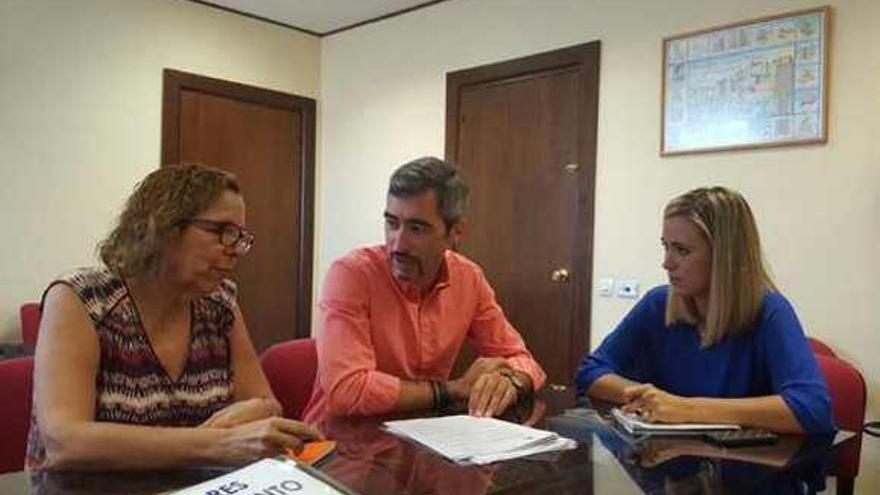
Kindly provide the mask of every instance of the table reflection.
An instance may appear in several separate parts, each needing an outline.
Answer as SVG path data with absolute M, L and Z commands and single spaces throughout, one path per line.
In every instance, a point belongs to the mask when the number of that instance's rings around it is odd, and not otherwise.
M 459 465 L 435 454 L 429 450 L 388 433 L 382 427 L 382 421 L 389 419 L 400 419 L 416 416 L 403 414 L 388 418 L 333 418 L 322 423 L 321 428 L 328 437 L 338 441 L 337 453 L 319 468 L 332 477 L 364 494 L 441 494 L 472 495 L 501 492 L 515 488 L 517 493 L 546 493 L 547 486 L 560 483 L 570 483 L 580 494 L 588 483 L 588 470 L 583 462 L 585 449 L 581 447 L 566 457 L 567 452 L 553 452 L 486 466 L 471 466 Z M 541 424 L 548 406 L 546 400 L 529 400 L 519 402 L 505 415 L 505 419 L 529 425 Z M 464 413 L 462 406 L 447 413 Z
M 699 438 L 633 437 L 620 431 L 604 415 L 603 408 L 566 410 L 576 405 L 572 391 L 543 392 L 540 399 L 520 402 L 506 415 L 506 419 L 553 430 L 579 442 L 577 449 L 545 453 L 483 466 L 458 465 L 420 446 L 387 433 L 382 427 L 383 420 L 411 417 L 417 414 L 378 418 L 331 419 L 320 425 L 328 438 L 337 440 L 337 451 L 316 467 L 356 493 L 367 495 L 413 494 L 418 495 L 530 494 L 653 493 L 758 493 L 791 494 L 817 493 L 825 490 L 829 458 L 837 459 L 855 444 L 851 439 L 832 447 L 832 439 L 785 435 L 774 445 L 727 449 L 704 443 Z M 197 469 L 193 470 L 101 473 L 62 472 L 18 473 L 0 476 L 0 493 L 12 495 L 30 493 L 50 495 L 132 494 L 165 493 L 196 484 L 226 473 L 231 469 Z
M 28 493 L 39 495 L 143 495 L 169 492 L 197 484 L 225 474 L 233 470 L 226 468 L 202 468 L 204 469 L 143 471 L 101 472 L 47 471 L 36 473 L 16 473 L 23 478 L 20 482 L 22 490 L 11 491 L 0 490 L 3 494 Z M 25 485 L 29 485 L 30 490 L 23 489 Z M 5 486 L 0 481 L 0 489 Z
M 705 443 L 698 437 L 632 436 L 618 429 L 609 418 L 592 409 L 580 409 L 548 420 L 548 428 L 580 441 L 597 442 L 615 458 L 638 488 L 645 493 L 743 493 L 800 494 L 817 493 L 825 490 L 834 436 L 809 437 L 800 435 L 781 435 L 777 444 L 734 448 L 724 448 Z

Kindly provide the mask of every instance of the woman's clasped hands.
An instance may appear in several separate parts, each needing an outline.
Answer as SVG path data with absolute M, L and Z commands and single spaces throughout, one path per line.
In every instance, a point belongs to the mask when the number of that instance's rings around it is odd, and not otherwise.
M 640 384 L 626 387 L 623 392 L 625 403 L 622 409 L 628 413 L 636 414 L 642 419 L 649 422 L 676 423 L 690 422 L 694 412 L 690 399 L 672 394 L 664 391 L 651 384 Z

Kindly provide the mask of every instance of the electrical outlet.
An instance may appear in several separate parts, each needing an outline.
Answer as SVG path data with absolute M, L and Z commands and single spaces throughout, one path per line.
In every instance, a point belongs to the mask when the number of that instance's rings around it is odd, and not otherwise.
M 620 281 L 618 285 L 618 289 L 617 294 L 619 298 L 635 299 L 639 297 L 639 291 L 640 285 L 637 280 L 627 280 L 625 281 Z

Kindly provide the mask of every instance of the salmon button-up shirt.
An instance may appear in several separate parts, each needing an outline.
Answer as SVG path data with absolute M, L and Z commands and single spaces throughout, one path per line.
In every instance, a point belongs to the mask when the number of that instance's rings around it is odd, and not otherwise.
M 369 415 L 391 412 L 397 402 L 403 380 L 448 380 L 465 338 L 470 340 L 480 356 L 505 358 L 512 368 L 529 376 L 536 390 L 545 383 L 546 375 L 527 348 L 521 336 L 506 319 L 481 269 L 475 263 L 456 253 L 447 250 L 439 281 L 430 291 L 423 293 L 416 287 L 397 282 L 392 275 L 386 249 L 380 245 L 356 250 L 333 263 L 327 275 L 319 307 L 319 326 L 317 336 L 319 364 L 314 391 L 304 414 L 304 421 L 317 424 L 327 416 Z

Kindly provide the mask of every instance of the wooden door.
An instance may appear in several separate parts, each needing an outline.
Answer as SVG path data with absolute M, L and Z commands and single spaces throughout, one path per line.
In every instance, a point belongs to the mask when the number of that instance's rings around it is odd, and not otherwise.
M 599 41 L 510 61 L 451 73 L 447 77 L 446 158 L 462 167 L 472 186 L 467 232 L 461 251 L 483 267 L 509 320 L 522 334 L 531 350 L 547 372 L 549 383 L 570 384 L 579 361 L 589 349 L 593 217 L 599 65 Z
M 196 162 L 230 171 L 239 178 L 247 208 L 247 226 L 256 233 L 256 241 L 251 251 L 239 261 L 235 276 L 239 289 L 238 300 L 257 350 L 261 351 L 273 343 L 310 335 L 314 168 L 315 101 L 311 99 L 166 69 L 164 76 L 163 133 L 162 164 Z

